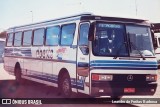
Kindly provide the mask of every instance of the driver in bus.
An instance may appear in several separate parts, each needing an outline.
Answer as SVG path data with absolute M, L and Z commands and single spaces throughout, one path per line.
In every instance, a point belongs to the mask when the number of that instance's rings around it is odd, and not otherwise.
M 108 41 L 108 49 L 110 53 L 114 53 L 113 52 L 115 48 L 114 44 L 115 46 L 114 40 L 115 42 L 115 31 L 113 30 L 111 34 L 110 36 L 109 34 Z

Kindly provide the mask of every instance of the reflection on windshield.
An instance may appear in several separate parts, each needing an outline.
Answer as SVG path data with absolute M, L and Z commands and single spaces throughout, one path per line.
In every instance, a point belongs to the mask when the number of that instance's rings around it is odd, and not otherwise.
M 116 56 L 117 54 L 117 50 L 118 52 L 119 50 L 118 55 L 123 56 L 127 56 L 128 54 L 126 50 L 126 45 L 124 45 L 125 39 L 125 30 L 124 25 L 120 24 L 103 23 L 97 23 L 96 27 L 96 31 L 95 40 L 93 43 L 94 49 L 93 48 L 93 52 L 95 55 L 108 56 Z
M 130 43 L 134 45 L 135 46 L 130 47 L 130 55 L 133 56 L 139 56 L 139 52 L 137 51 L 140 51 L 143 56 L 153 56 L 153 48 L 151 38 L 150 31 L 148 27 L 138 26 L 126 26 L 127 33 L 130 35 L 128 35 L 130 39 Z

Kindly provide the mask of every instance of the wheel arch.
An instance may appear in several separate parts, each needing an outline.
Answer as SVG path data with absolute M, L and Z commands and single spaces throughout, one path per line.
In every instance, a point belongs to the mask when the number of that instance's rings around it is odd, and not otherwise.
M 21 67 L 19 62 L 16 62 L 14 69 L 14 74 L 14 76 L 16 72 L 15 71 L 17 70 L 15 70 L 18 66 L 19 67 L 21 71 Z
M 59 73 L 58 76 L 58 87 L 61 80 L 61 78 L 64 74 L 68 74 L 70 78 L 70 76 L 68 70 L 66 68 L 62 68 Z

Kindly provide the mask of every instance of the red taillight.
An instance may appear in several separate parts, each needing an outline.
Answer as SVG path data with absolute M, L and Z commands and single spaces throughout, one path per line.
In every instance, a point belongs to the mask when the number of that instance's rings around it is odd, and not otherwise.
M 92 80 L 99 80 L 99 75 L 97 74 L 92 74 Z

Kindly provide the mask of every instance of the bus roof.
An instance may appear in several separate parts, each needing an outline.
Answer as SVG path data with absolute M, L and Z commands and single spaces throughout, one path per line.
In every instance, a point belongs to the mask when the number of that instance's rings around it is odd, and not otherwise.
M 64 20 L 64 22 L 68 21 L 77 20 L 102 20 L 113 21 L 118 22 L 133 23 L 138 23 L 149 24 L 145 22 L 147 21 L 147 20 L 132 18 L 115 17 L 102 16 L 98 15 L 94 15 L 93 13 L 86 12 L 84 13 L 75 15 L 59 18 L 50 20 L 39 22 L 29 24 L 18 26 L 12 27 L 7 30 L 9 30 L 13 29 L 22 28 L 26 27 L 39 25 L 43 24 L 47 24 L 52 23 L 52 24 L 56 22 L 58 23 L 59 22 L 63 22 Z
M 92 15 L 92 13 L 89 13 L 85 12 L 87 13 L 78 14 L 70 16 L 63 17 L 49 20 L 38 22 L 33 23 L 24 25 L 16 26 L 9 29 L 15 28 L 29 26 L 39 24 L 51 22 L 56 21 L 62 20 L 66 19 L 79 17 L 79 18 L 86 15 Z

